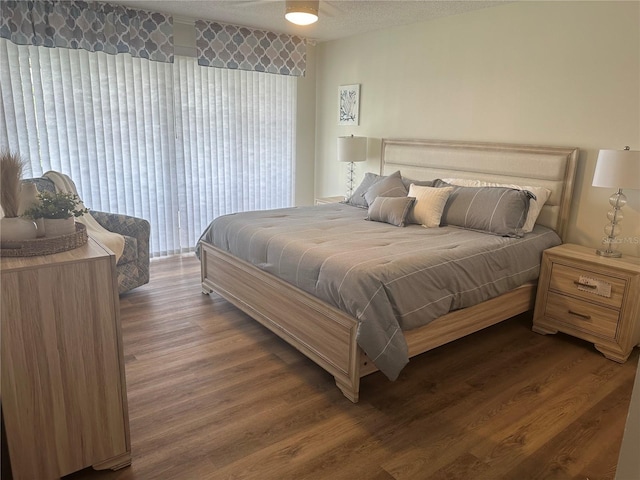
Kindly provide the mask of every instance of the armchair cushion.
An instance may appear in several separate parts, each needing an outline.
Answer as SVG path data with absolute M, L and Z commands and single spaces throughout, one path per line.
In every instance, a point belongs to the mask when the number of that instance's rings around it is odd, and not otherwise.
M 125 242 L 123 253 L 117 264 L 118 274 L 118 281 L 121 293 L 149 282 L 149 249 L 150 225 L 148 221 L 140 218 L 125 215 L 91 210 L 91 214 L 98 223 L 107 230 L 123 235 Z
M 124 248 L 123 252 L 121 256 L 118 260 L 117 265 L 120 265 L 134 261 L 136 261 L 138 255 L 137 248 L 137 238 L 123 235 L 125 241 Z

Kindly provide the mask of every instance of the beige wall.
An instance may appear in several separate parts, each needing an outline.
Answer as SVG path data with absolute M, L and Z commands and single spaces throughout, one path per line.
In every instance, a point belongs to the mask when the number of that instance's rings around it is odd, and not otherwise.
M 315 46 L 307 45 L 307 60 L 305 77 L 298 77 L 297 90 L 297 115 L 295 180 L 294 205 L 310 205 L 314 204 L 315 152 L 315 145 L 316 113 L 315 107 L 316 99 L 316 50 Z
M 379 138 L 428 138 L 571 146 L 581 149 L 568 241 L 593 246 L 600 245 L 611 190 L 590 186 L 599 148 L 630 148 L 640 151 L 640 2 L 568 2 L 527 2 L 511 3 L 469 13 L 319 44 L 316 50 L 316 140 L 315 188 L 317 196 L 340 195 L 345 189 L 345 166 L 336 162 L 336 137 L 351 134 L 372 137 L 369 161 L 357 165 L 358 174 L 379 169 Z M 629 190 L 622 224 L 623 252 L 640 256 L 640 192 Z M 361 83 L 360 126 L 337 126 L 337 97 L 338 85 Z

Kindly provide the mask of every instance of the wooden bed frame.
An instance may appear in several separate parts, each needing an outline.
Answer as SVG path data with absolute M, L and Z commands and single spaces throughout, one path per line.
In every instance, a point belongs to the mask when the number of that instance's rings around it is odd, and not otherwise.
M 201 274 L 203 294 L 214 291 L 278 335 L 331 374 L 344 395 L 354 403 L 358 401 L 360 378 L 378 370 L 356 343 L 357 320 L 319 299 L 203 241 L 201 248 Z M 570 210 L 578 148 L 420 140 L 386 140 L 382 141 L 381 173 L 386 175 L 400 169 L 403 176 L 416 180 L 452 177 L 479 179 L 495 182 L 548 187 L 552 192 L 537 222 L 556 230 L 563 240 Z M 475 332 L 533 308 L 537 282 L 532 282 L 477 305 L 449 313 L 420 328 L 404 332 L 411 357 Z

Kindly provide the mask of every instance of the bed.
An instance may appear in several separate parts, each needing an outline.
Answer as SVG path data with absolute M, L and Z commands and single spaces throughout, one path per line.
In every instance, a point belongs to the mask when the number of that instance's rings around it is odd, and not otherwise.
M 333 299 L 336 289 L 321 286 L 315 273 L 299 268 L 332 241 L 331 233 L 311 235 L 312 246 L 302 246 L 302 253 L 296 255 L 294 250 L 287 250 L 287 255 L 282 254 L 283 249 L 291 249 L 289 240 L 277 248 L 280 258 L 293 258 L 298 265 L 295 279 L 277 277 L 273 267 L 251 259 L 272 247 L 254 247 L 254 241 L 264 232 L 276 227 L 275 217 L 304 217 L 305 208 L 240 215 L 246 224 L 230 234 L 246 252 L 244 259 L 232 254 L 229 239 L 215 242 L 213 237 L 204 237 L 199 244 L 203 293 L 216 292 L 275 333 L 334 376 L 337 385 L 346 397 L 354 402 L 358 402 L 360 378 L 379 369 L 393 379 L 404 364 L 385 363 L 388 347 L 396 345 L 404 351 L 396 354 L 409 358 L 509 318 L 532 308 L 536 289 L 538 265 L 534 277 L 515 287 L 505 286 L 505 292 L 469 306 L 464 303 L 455 304 L 449 313 L 439 313 L 424 326 L 404 325 L 399 336 L 389 330 L 378 342 L 388 341 L 383 355 L 376 354 L 374 363 L 364 350 L 372 352 L 371 341 L 367 341 L 370 322 L 363 320 L 362 302 L 352 308 L 347 298 Z M 414 181 L 452 178 L 541 187 L 552 191 L 539 214 L 533 233 L 522 236 L 528 242 L 535 237 L 547 238 L 549 230 L 560 242 L 564 237 L 571 201 L 578 149 L 572 148 L 484 143 L 386 139 L 382 141 L 381 175 L 389 176 L 400 170 L 403 177 Z M 426 230 L 435 235 L 451 237 L 458 245 L 475 242 L 473 235 L 465 237 L 454 227 L 418 230 L 376 226 L 362 220 L 368 211 L 345 205 L 316 206 L 318 213 L 336 223 L 351 223 L 363 231 L 362 237 L 370 237 L 379 242 L 377 249 L 383 250 L 387 243 L 382 235 L 396 235 L 401 229 L 420 236 Z M 373 311 L 391 326 L 403 319 L 394 306 L 388 313 L 381 302 Z M 502 250 L 510 249 L 517 241 L 483 233 L 474 234 L 488 238 Z M 357 297 L 358 284 L 366 282 L 365 276 L 351 285 L 347 293 Z M 252 224 L 258 225 L 249 238 L 240 241 L 239 231 L 249 230 Z M 355 242 L 353 250 L 354 263 L 349 267 L 349 273 L 359 264 L 356 257 L 360 249 Z M 282 235 L 270 235 L 266 243 L 275 243 Z M 343 244 L 342 237 L 335 235 L 333 242 Z M 221 222 L 235 223 L 234 216 Z M 329 261 L 318 257 L 319 266 Z M 412 238 L 401 240 L 411 245 Z

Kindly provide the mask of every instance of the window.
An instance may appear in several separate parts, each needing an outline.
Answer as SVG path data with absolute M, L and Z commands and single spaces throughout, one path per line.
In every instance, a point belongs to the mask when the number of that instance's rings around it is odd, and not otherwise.
M 89 208 L 142 217 L 151 221 L 151 255 L 164 255 L 192 250 L 205 227 L 215 216 L 240 211 L 285 207 L 292 205 L 295 145 L 296 77 L 197 66 L 195 58 L 176 57 L 174 64 L 155 62 L 125 54 L 111 55 L 100 52 L 16 45 L 0 38 L 0 147 L 19 153 L 27 163 L 24 177 L 39 176 L 49 170 L 56 170 L 69 175 L 75 182 L 81 197 Z

